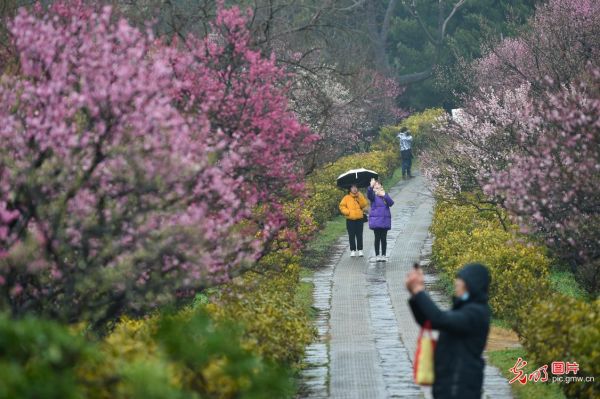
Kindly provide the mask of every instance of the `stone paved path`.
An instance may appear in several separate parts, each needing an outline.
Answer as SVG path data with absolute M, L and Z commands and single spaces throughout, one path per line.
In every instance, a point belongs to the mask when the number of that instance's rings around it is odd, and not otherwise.
M 414 321 L 407 304 L 408 295 L 404 287 L 404 278 L 414 262 L 419 260 L 423 252 L 427 253 L 431 246 L 428 231 L 431 222 L 433 201 L 419 176 L 408 181 L 402 182 L 388 191 L 396 203 L 392 208 L 392 229 L 388 234 L 388 249 L 389 261 L 385 263 L 374 263 L 373 234 L 367 227 L 364 234 L 365 258 L 350 258 L 345 236 L 341 238 L 330 263 L 316 273 L 313 281 L 315 285 L 315 306 L 318 312 L 317 323 L 320 339 L 308 348 L 306 361 L 309 367 L 304 371 L 302 397 L 313 398 L 367 399 L 372 398 L 431 398 L 430 390 L 416 385 L 412 381 L 412 358 L 415 352 L 418 326 Z M 485 397 L 491 399 L 512 398 L 507 381 L 500 376 L 498 370 L 488 366 L 486 372 Z M 442 306 L 447 306 L 447 301 L 443 296 L 434 294 L 434 299 Z

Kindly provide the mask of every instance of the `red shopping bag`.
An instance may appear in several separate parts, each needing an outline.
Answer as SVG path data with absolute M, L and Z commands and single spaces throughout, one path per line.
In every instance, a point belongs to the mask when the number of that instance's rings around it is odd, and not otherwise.
M 423 385 L 432 385 L 434 381 L 434 353 L 436 341 L 433 337 L 430 321 L 426 321 L 421 329 L 419 334 L 414 364 L 414 380 L 416 384 Z

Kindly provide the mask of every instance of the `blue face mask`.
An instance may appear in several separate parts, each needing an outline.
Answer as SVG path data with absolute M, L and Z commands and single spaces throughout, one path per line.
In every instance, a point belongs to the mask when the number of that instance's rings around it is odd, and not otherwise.
M 460 298 L 461 300 L 466 301 L 469 299 L 469 292 L 465 292 Z

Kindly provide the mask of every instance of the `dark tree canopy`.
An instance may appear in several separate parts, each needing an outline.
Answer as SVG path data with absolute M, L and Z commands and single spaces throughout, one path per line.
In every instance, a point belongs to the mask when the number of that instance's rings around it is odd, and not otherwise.
M 533 11 L 536 0 L 510 1 L 500 0 L 399 0 L 396 5 L 387 42 L 389 61 L 402 83 L 403 77 L 419 74 L 418 79 L 408 85 L 406 93 L 400 100 L 400 105 L 418 110 L 434 106 L 442 106 L 448 109 L 456 106 L 456 97 L 453 92 L 464 92 L 468 86 L 468 77 L 463 76 L 463 66 L 472 60 L 481 56 L 484 48 L 506 36 L 514 35 Z

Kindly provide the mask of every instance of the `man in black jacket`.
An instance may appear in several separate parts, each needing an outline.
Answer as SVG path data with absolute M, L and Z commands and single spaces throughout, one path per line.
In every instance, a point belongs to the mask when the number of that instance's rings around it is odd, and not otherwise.
M 412 296 L 408 302 L 417 322 L 422 326 L 428 319 L 431 323 L 432 328 L 441 331 L 435 350 L 433 396 L 437 399 L 459 398 L 463 399 L 480 398 L 482 393 L 484 362 L 482 355 L 488 337 L 491 313 L 488 304 L 488 289 L 490 281 L 489 272 L 485 266 L 475 263 L 466 265 L 457 275 L 455 282 L 455 295 L 452 309 L 448 311 L 440 310 L 425 291 L 422 271 L 418 268 L 410 272 L 406 280 L 406 285 Z

